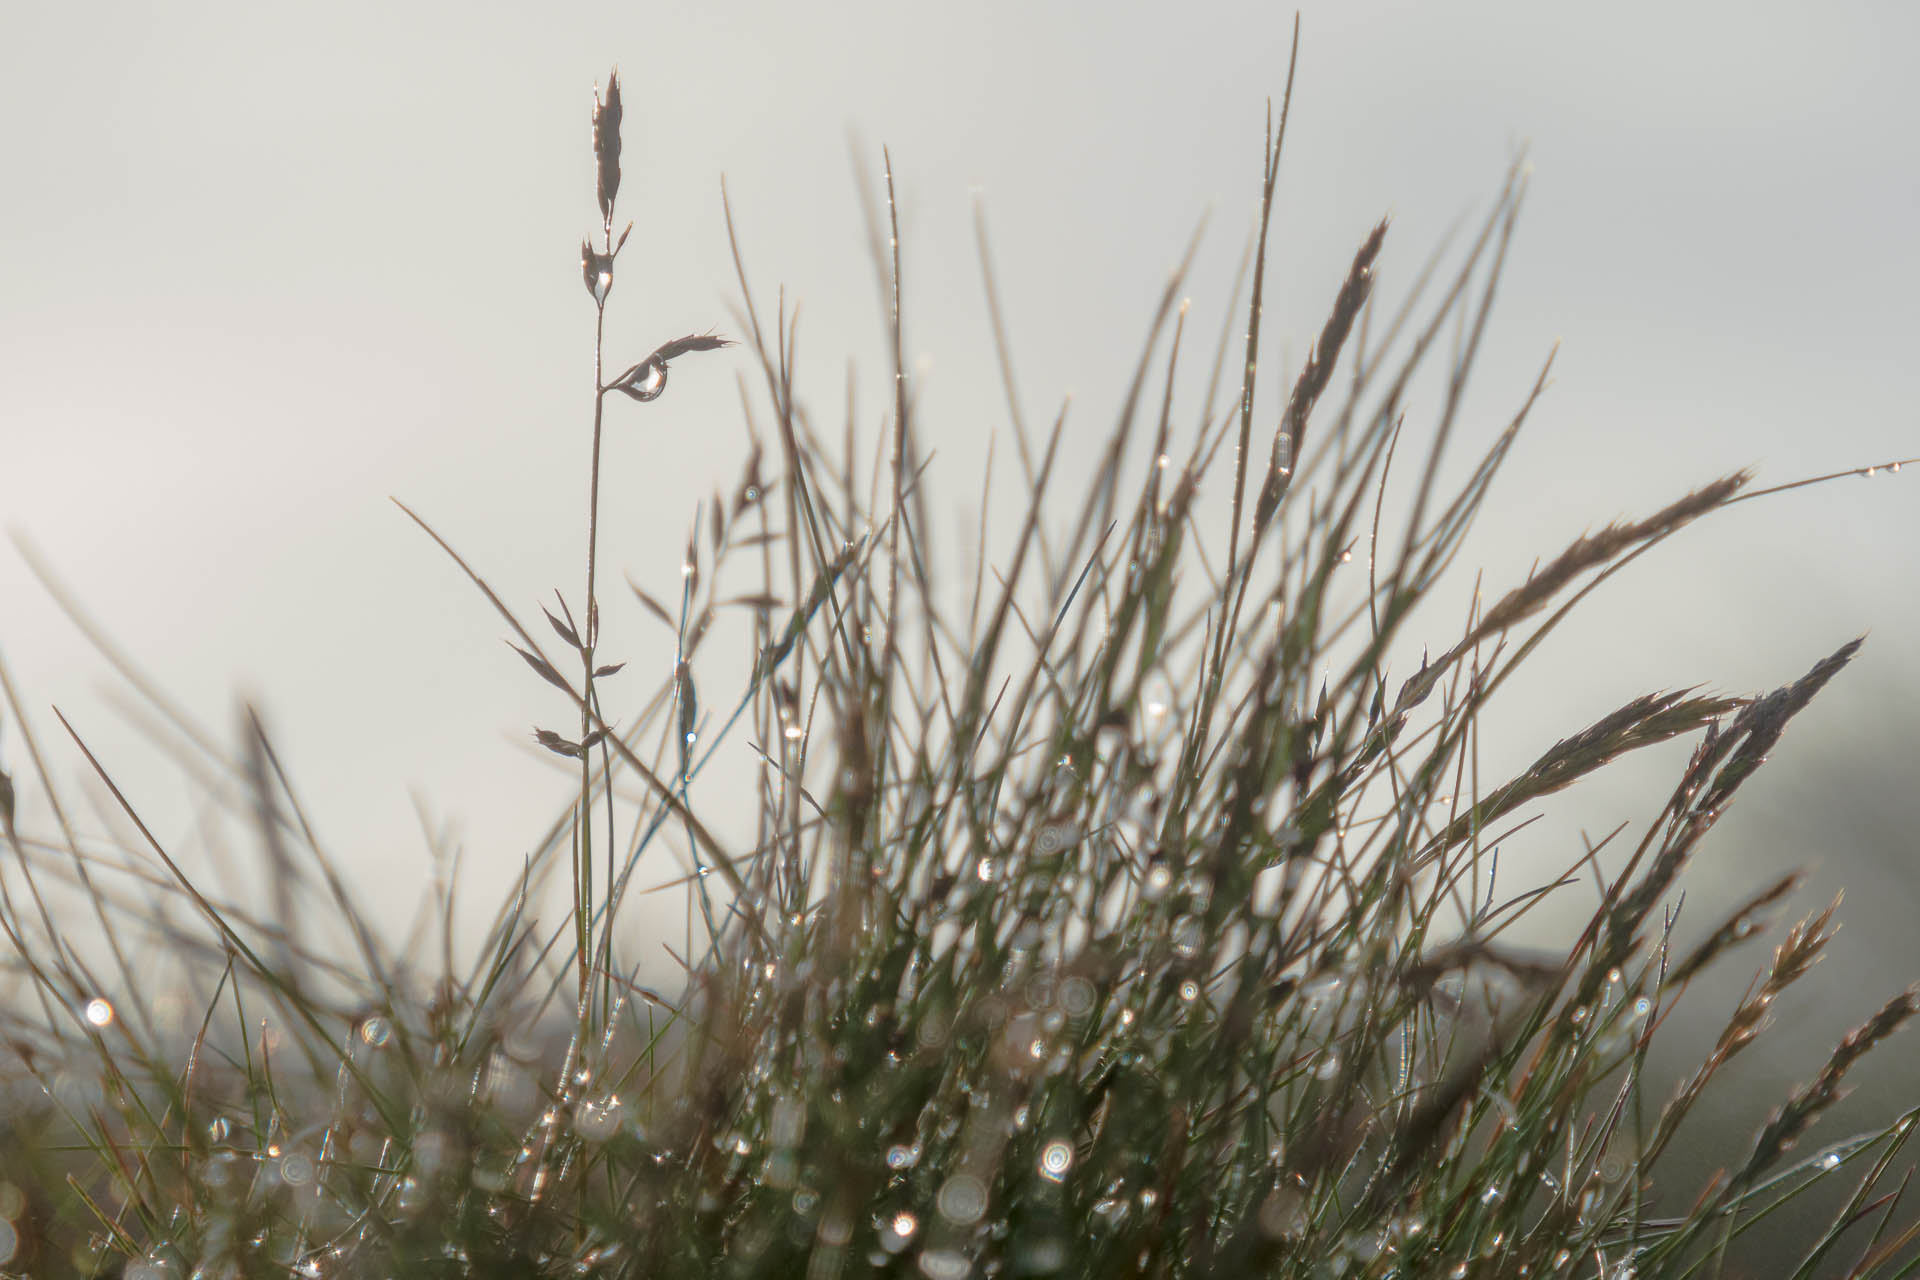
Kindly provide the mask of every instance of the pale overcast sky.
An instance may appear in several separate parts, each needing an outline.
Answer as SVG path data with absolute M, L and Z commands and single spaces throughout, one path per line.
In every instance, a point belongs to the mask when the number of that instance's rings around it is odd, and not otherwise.
M 1108 424 L 1167 270 L 1204 213 L 1213 221 L 1187 291 L 1210 343 L 1254 212 L 1264 103 L 1283 89 L 1292 9 L 1269 4 L 697 4 L 15 5 L 0 45 L 0 515 L 191 713 L 231 740 L 236 694 L 261 700 L 322 830 L 359 884 L 398 922 L 428 871 L 410 793 L 465 831 L 472 900 L 494 901 L 570 786 L 526 754 L 526 729 L 554 706 L 503 647 L 498 621 L 387 496 L 413 504 L 520 608 L 579 577 L 592 313 L 576 268 L 578 240 L 592 225 L 589 90 L 617 62 L 628 96 L 623 214 L 638 224 L 609 316 L 613 359 L 684 332 L 736 328 L 719 190 L 725 175 L 757 288 L 801 303 L 802 390 L 837 421 L 847 359 L 858 361 L 867 431 L 884 394 L 882 330 L 849 155 L 891 147 L 901 193 L 910 353 L 922 371 L 920 429 L 937 453 L 933 486 L 956 528 L 974 500 L 985 440 L 1004 423 L 969 224 L 976 196 L 987 210 L 1023 384 L 1032 406 L 1075 392 L 1074 441 L 1087 456 Z M 1380 288 L 1395 298 L 1451 225 L 1486 207 L 1522 147 L 1535 169 L 1473 404 L 1473 439 L 1487 439 L 1559 339 L 1557 371 L 1469 552 L 1498 584 L 1586 529 L 1744 465 L 1769 483 L 1918 453 L 1920 7 L 1902 3 L 1340 3 L 1306 5 L 1296 103 L 1277 205 L 1268 351 L 1298 361 L 1365 229 L 1393 214 Z M 1784 683 L 1852 635 L 1872 631 L 1865 654 L 1796 730 L 1700 868 L 1696 923 L 1771 871 L 1811 860 L 1823 868 L 1806 901 L 1849 885 L 1849 933 L 1828 980 L 1878 954 L 1891 969 L 1856 1001 L 1833 1000 L 1835 1027 L 1920 971 L 1913 845 L 1920 475 L 1842 483 L 1743 508 L 1641 563 L 1543 654 L 1537 684 L 1512 689 L 1510 757 L 1520 760 L 1641 691 L 1697 683 L 1743 693 Z M 612 424 L 604 557 L 614 576 L 671 584 L 696 500 L 739 474 L 738 351 L 677 370 L 667 397 Z M 179 773 L 115 713 L 107 674 L 9 545 L 0 545 L 0 644 L 66 779 L 81 773 L 48 708 L 59 703 L 171 840 L 192 843 Z M 1558 849 L 1656 806 L 1673 759 L 1573 799 L 1548 838 Z M 638 670 L 663 671 L 671 653 L 635 609 L 608 605 Z M 0 731 L 0 761 L 23 782 L 22 821 L 48 822 L 12 724 Z

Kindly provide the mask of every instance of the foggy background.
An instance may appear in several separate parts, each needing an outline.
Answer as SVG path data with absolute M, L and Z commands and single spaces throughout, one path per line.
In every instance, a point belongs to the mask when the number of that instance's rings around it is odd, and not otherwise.
M 618 63 L 627 99 L 621 217 L 637 223 L 607 314 L 615 369 L 682 332 L 740 332 L 719 196 L 724 174 L 763 315 L 780 285 L 800 306 L 800 391 L 823 424 L 841 420 L 849 359 L 858 370 L 857 420 L 871 440 L 887 396 L 884 331 L 852 166 L 891 148 L 901 206 L 908 339 L 937 522 L 951 558 L 978 502 L 986 440 L 1006 426 L 970 224 L 983 204 L 1028 414 L 1044 422 L 1070 391 L 1069 459 L 1103 443 L 1165 278 L 1203 214 L 1212 218 L 1188 285 L 1199 384 L 1256 209 L 1264 103 L 1283 91 L 1292 9 L 1258 4 L 717 5 L 452 6 L 207 4 L 14 7 L 0 44 L 0 517 L 181 705 L 231 743 L 238 695 L 259 700 L 317 826 L 381 921 L 400 928 L 431 870 L 412 794 L 466 846 L 465 899 L 491 909 L 575 784 L 528 753 L 527 726 L 566 719 L 508 651 L 492 610 L 387 497 L 419 510 L 525 615 L 557 585 L 578 601 L 591 395 L 592 309 L 579 281 L 578 240 L 593 226 L 590 88 Z M 1557 338 L 1555 371 L 1466 555 L 1498 590 L 1576 535 L 1746 465 L 1766 484 L 1918 454 L 1920 82 L 1909 74 L 1920 10 L 1909 5 L 1388 3 L 1306 4 L 1298 80 L 1274 218 L 1264 350 L 1272 388 L 1304 355 L 1364 232 L 1392 213 L 1378 287 L 1394 303 L 1451 226 L 1486 210 L 1523 147 L 1534 169 L 1460 446 L 1477 452 L 1507 419 Z M 1775 1006 L 1779 1026 L 1727 1074 L 1726 1119 L 1748 1128 L 1886 996 L 1920 975 L 1914 742 L 1920 499 L 1913 470 L 1750 502 L 1685 533 L 1605 587 L 1505 693 L 1503 759 L 1515 766 L 1638 693 L 1690 684 L 1744 694 L 1785 684 L 1853 635 L 1872 632 L 1862 655 L 1795 726 L 1683 880 L 1693 936 L 1790 866 L 1814 870 L 1789 917 L 1847 890 L 1844 931 L 1815 975 Z M 685 361 L 657 405 L 610 404 L 601 549 L 608 644 L 652 685 L 671 660 L 670 638 L 631 604 L 622 574 L 671 594 L 696 500 L 736 481 L 746 447 L 735 377 L 758 374 L 742 350 Z M 86 770 L 49 711 L 59 705 L 168 842 L 190 846 L 196 818 L 182 772 L 114 710 L 113 681 L 10 544 L 0 545 L 0 646 L 65 783 Z M 1684 750 L 1574 789 L 1533 830 L 1543 878 L 1616 823 L 1657 809 Z M 1912 1044 L 1893 1044 L 1855 1075 L 1871 1086 L 1817 1131 L 1811 1146 L 1886 1117 L 1895 1084 L 1913 1096 Z M 20 783 L 22 828 L 51 824 L 13 724 L 4 725 L 0 762 Z M 1709 1040 L 1763 947 L 1685 1005 Z

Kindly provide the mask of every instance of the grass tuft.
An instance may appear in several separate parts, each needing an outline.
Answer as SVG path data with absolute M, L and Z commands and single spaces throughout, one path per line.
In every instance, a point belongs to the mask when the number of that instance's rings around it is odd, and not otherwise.
M 874 442 L 820 435 L 796 389 L 793 311 L 756 300 L 736 235 L 750 451 L 735 486 L 698 506 L 673 590 L 628 580 L 644 631 L 602 630 L 600 442 L 608 413 L 649 413 L 682 359 L 708 378 L 731 339 L 706 331 L 610 364 L 604 318 L 620 268 L 621 86 L 610 76 L 591 113 L 598 226 L 582 243 L 582 278 L 595 310 L 583 584 L 527 623 L 423 517 L 402 506 L 494 607 L 557 713 L 532 736 L 578 783 L 573 801 L 510 878 L 477 950 L 461 953 L 453 875 L 406 940 L 381 938 L 346 890 L 258 715 L 246 714 L 237 753 L 183 719 L 103 640 L 101 648 L 166 722 L 209 807 L 249 830 L 272 877 L 264 909 L 198 884 L 64 717 L 59 720 L 102 784 L 105 836 L 81 833 L 6 670 L 0 681 L 32 778 L 0 777 L 0 821 L 13 857 L 0 882 L 11 997 L 0 1014 L 0 1269 L 146 1280 L 255 1276 L 682 1276 L 1675 1277 L 1716 1274 L 1748 1228 L 1848 1167 L 1858 1181 L 1794 1274 L 1900 1275 L 1913 1235 L 1899 1160 L 1919 1109 L 1790 1164 L 1858 1061 L 1920 1013 L 1920 988 L 1873 1011 L 1704 1188 L 1675 1185 L 1665 1161 L 1698 1105 L 1834 935 L 1832 905 L 1790 929 L 1699 1065 L 1675 1088 L 1648 1068 L 1656 1034 L 1799 883 L 1780 879 L 1683 953 L 1674 948 L 1675 901 L 1689 861 L 1790 724 L 1858 652 L 1856 639 L 1765 696 L 1654 691 L 1565 736 L 1512 778 L 1481 779 L 1481 715 L 1515 671 L 1598 585 L 1693 522 L 1760 495 L 1741 471 L 1582 537 L 1458 618 L 1442 588 L 1547 375 L 1465 464 L 1460 410 L 1526 185 L 1517 168 L 1448 275 L 1435 258 L 1392 317 L 1375 315 L 1389 225 L 1367 230 L 1255 471 L 1256 384 L 1267 233 L 1292 97 L 1292 61 L 1278 129 L 1268 121 L 1237 394 L 1227 410 L 1179 411 L 1186 265 L 1168 283 L 1110 441 L 1081 475 L 1064 448 L 1066 409 L 1038 436 L 1022 415 L 981 223 L 980 252 L 1009 401 L 1025 515 L 999 530 L 982 507 L 979 557 L 950 577 L 937 572 L 926 496 L 934 477 L 903 351 L 904 295 L 889 159 L 883 280 L 893 389 Z M 1671 793 L 1618 848 L 1587 849 L 1542 887 L 1502 879 L 1500 856 L 1545 800 L 1624 756 L 1680 737 L 1694 743 Z M 630 898 L 659 889 L 685 897 L 680 937 L 639 929 Z M 1553 909 L 1570 921 L 1563 948 L 1531 952 L 1505 936 L 1527 915 Z M 610 679 L 666 635 L 670 674 L 647 694 Z M 1578 908 L 1555 890 L 1591 876 L 1599 904 Z M 16 826 L 16 790 L 53 821 Z

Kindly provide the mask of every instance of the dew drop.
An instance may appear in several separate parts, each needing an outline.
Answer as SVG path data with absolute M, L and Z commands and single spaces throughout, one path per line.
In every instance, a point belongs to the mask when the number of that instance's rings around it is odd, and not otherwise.
M 1071 823 L 1061 822 L 1044 824 L 1038 833 L 1037 848 L 1041 854 L 1055 854 L 1061 852 L 1072 845 L 1078 836 L 1077 828 Z
M 85 1017 L 88 1023 L 96 1028 L 105 1028 L 111 1024 L 115 1015 L 114 1008 L 108 1000 L 96 997 L 88 1002 L 85 1008 Z
M 1321 973 L 1310 978 L 1300 986 L 1300 996 L 1309 1008 L 1316 1008 L 1330 1001 L 1339 991 L 1343 983 L 1341 976 L 1334 973 Z
M 1014 1249 L 1015 1274 L 1030 1275 L 1050 1274 L 1063 1270 L 1069 1259 L 1068 1243 L 1059 1236 L 1050 1235 L 1031 1240 L 1022 1240 Z
M 378 1048 L 383 1047 L 390 1041 L 392 1033 L 391 1023 L 384 1017 L 376 1015 L 367 1018 L 360 1024 L 359 1035 L 363 1042 L 371 1047 Z
M 1148 868 L 1142 884 L 1142 897 L 1151 902 L 1163 900 L 1171 888 L 1173 881 L 1173 872 L 1164 862 L 1157 862 Z
M 1190 959 L 1198 953 L 1204 939 L 1204 928 L 1201 920 L 1191 915 L 1184 915 L 1174 921 L 1172 928 L 1172 943 L 1175 953 L 1181 957 Z
M 772 1143 L 777 1146 L 790 1147 L 798 1144 L 805 1126 L 806 1113 L 803 1104 L 792 1098 L 782 1098 L 772 1106 L 769 1119 L 769 1133 Z
M 921 1253 L 918 1259 L 918 1269 L 930 1280 L 964 1280 L 971 1272 L 971 1263 L 965 1254 L 953 1249 L 929 1249 Z
M 881 1236 L 882 1247 L 889 1253 L 897 1253 L 906 1247 L 918 1230 L 920 1220 L 912 1211 L 902 1210 L 893 1214 L 887 1221 Z
M 1290 1186 L 1280 1186 L 1269 1192 L 1257 1210 L 1257 1223 L 1261 1232 L 1270 1239 L 1281 1239 L 1303 1235 L 1309 1225 L 1301 1192 Z
M 1055 1140 L 1044 1145 L 1039 1160 L 1039 1171 L 1043 1177 L 1052 1182 L 1058 1183 L 1063 1181 L 1073 1162 L 1074 1154 L 1072 1146 L 1067 1141 Z
M 580 1137 L 593 1142 L 604 1142 L 618 1132 L 624 1114 L 624 1106 L 618 1095 L 609 1095 L 603 1098 L 587 1100 L 578 1107 L 573 1120 L 573 1129 Z
M 986 1187 L 980 1179 L 970 1174 L 961 1173 L 949 1178 L 941 1187 L 936 1200 L 937 1207 L 942 1216 L 958 1225 L 969 1225 L 979 1220 L 985 1213 L 988 1199 Z

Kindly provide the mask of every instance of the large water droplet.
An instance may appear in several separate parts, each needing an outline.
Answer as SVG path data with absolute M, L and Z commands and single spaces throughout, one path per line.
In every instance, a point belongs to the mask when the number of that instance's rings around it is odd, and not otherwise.
M 624 1106 L 617 1094 L 585 1101 L 577 1108 L 573 1122 L 574 1131 L 588 1141 L 601 1142 L 611 1138 L 619 1129 L 624 1113 Z

